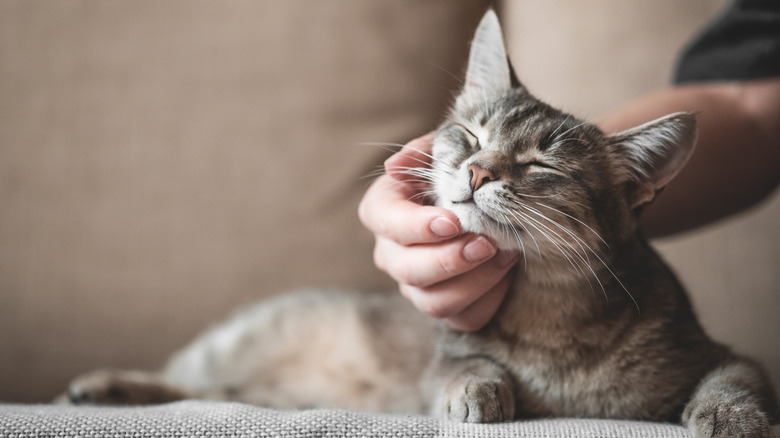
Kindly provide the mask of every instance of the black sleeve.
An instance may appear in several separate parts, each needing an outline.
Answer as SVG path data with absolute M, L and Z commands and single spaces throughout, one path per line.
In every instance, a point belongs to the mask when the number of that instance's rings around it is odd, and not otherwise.
M 780 0 L 733 0 L 721 15 L 702 31 L 683 52 L 677 63 L 674 79 L 676 84 L 692 82 L 746 80 L 780 76 Z

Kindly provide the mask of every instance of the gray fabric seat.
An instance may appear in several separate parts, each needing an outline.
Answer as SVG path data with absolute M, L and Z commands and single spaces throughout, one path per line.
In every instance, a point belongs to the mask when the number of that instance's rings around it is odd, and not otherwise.
M 0 406 L 0 436 L 7 437 L 123 437 L 144 438 L 199 437 L 282 437 L 299 438 L 332 437 L 357 438 L 361 437 L 480 438 L 526 437 L 531 438 L 583 437 L 616 438 L 630 437 L 665 438 L 686 438 L 690 436 L 685 428 L 678 425 L 629 421 L 578 419 L 555 419 L 533 420 L 493 425 L 477 425 L 444 422 L 428 417 L 366 414 L 338 410 L 274 411 L 236 403 L 218 402 L 186 401 L 166 405 L 143 407 L 84 407 L 37 405 L 12 405 Z

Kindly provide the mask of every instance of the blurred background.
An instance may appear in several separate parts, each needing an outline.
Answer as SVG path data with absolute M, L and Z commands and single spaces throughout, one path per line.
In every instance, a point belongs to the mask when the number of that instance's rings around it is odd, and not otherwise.
M 367 2 L 361 0 L 307 1 L 75 1 L 3 0 L 0 4 L 0 401 L 46 402 L 62 391 L 73 376 L 99 367 L 150 368 L 160 366 L 172 351 L 241 304 L 296 287 L 316 285 L 389 290 L 394 284 L 372 265 L 372 236 L 360 226 L 355 209 L 375 170 L 389 153 L 366 142 L 403 143 L 435 128 L 458 86 L 472 32 L 488 3 L 483 1 Z M 514 64 L 522 81 L 540 98 L 584 118 L 595 119 L 631 99 L 668 83 L 676 55 L 690 37 L 722 8 L 724 1 L 522 0 L 498 3 Z M 704 229 L 656 242 L 689 288 L 700 317 L 712 336 L 760 359 L 780 383 L 779 242 L 780 199 L 776 195 L 755 209 Z

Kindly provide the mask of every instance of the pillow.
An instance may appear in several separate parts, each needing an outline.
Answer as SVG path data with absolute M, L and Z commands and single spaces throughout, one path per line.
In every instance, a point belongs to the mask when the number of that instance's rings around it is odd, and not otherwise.
M 54 4 L 36 0 L 0 4 L 0 114 L 4 115 L 0 135 L 0 206 L 0 281 L 3 303 L 0 307 L 0 401 L 47 401 L 77 374 L 97 367 L 148 368 L 160 365 L 169 353 L 239 304 L 296 287 L 314 285 L 372 289 L 393 287 L 392 282 L 372 266 L 373 239 L 358 222 L 356 207 L 374 172 L 393 147 L 368 146 L 366 142 L 403 143 L 434 128 L 458 85 L 471 35 L 487 1 L 367 2 L 359 0 L 258 2 L 158 1 L 97 3 L 66 0 Z

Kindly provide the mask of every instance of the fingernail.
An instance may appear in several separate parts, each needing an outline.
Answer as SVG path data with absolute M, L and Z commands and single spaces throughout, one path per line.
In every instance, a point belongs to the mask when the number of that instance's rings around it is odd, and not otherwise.
M 438 217 L 431 222 L 430 227 L 431 231 L 438 236 L 444 238 L 450 238 L 454 237 L 459 234 L 459 229 L 457 225 L 448 219 L 443 217 Z
M 466 259 L 471 262 L 480 262 L 492 257 L 496 252 L 496 248 L 485 238 L 480 236 L 470 242 L 464 247 L 463 254 Z
M 520 253 L 516 251 L 499 251 L 497 256 L 497 260 L 499 267 L 504 268 L 515 263 L 519 259 Z

